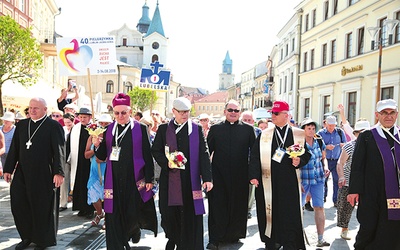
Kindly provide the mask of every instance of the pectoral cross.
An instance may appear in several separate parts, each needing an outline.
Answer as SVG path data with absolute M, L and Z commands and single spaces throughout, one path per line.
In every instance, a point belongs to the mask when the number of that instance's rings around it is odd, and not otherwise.
M 266 209 L 268 214 L 271 214 L 271 209 L 272 211 L 271 207 L 271 206 L 272 205 L 268 204 Z
M 32 144 L 32 143 L 29 139 L 27 143 L 26 141 L 26 149 L 29 149 Z

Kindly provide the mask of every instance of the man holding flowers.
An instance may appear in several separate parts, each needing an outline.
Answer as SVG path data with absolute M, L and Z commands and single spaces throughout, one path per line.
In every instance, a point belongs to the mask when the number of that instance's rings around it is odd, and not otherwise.
M 266 245 L 266 249 L 278 249 L 281 245 L 285 249 L 305 249 L 302 225 L 302 211 L 300 199 L 301 185 L 299 168 L 305 165 L 310 160 L 310 155 L 305 145 L 305 135 L 303 130 L 293 127 L 288 124 L 289 106 L 285 101 L 275 101 L 271 110 L 273 126 L 267 127 L 257 139 L 252 149 L 251 154 L 249 173 L 250 183 L 256 186 L 256 204 L 258 224 L 261 239 Z M 304 148 L 304 153 L 300 155 L 299 154 Z
M 157 132 L 152 148 L 153 157 L 161 167 L 161 172 L 159 182 L 159 204 L 161 216 L 161 225 L 165 232 L 168 240 L 165 250 L 174 249 L 183 249 L 204 250 L 203 215 L 205 211 L 203 200 L 202 187 L 207 192 L 213 188 L 211 172 L 210 158 L 208 148 L 203 134 L 202 127 L 198 125 L 190 119 L 190 115 L 191 103 L 186 97 L 178 97 L 173 102 L 173 110 L 174 117 L 169 123 L 160 125 Z
M 150 143 L 146 126 L 131 118 L 130 97 L 123 93 L 118 93 L 114 98 L 112 102 L 115 121 L 108 126 L 103 138 L 99 137 L 93 137 L 93 143 L 95 147 L 95 154 L 98 159 L 102 161 L 106 161 L 106 168 L 104 184 L 104 207 L 106 223 L 106 239 L 107 249 L 130 249 L 129 242 L 132 238 L 132 243 L 137 243 L 140 241 L 141 233 L 140 229 L 147 229 L 153 231 L 157 236 L 157 221 L 152 189 L 154 176 L 154 167 L 150 149 Z

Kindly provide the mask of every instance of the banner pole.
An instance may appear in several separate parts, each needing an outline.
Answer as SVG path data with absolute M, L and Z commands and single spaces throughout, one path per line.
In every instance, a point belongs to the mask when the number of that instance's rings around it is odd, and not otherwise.
M 88 79 L 89 93 L 90 97 L 90 101 L 92 113 L 92 123 L 95 124 L 95 112 L 93 103 L 92 90 L 91 81 L 90 70 L 91 69 L 87 68 Z

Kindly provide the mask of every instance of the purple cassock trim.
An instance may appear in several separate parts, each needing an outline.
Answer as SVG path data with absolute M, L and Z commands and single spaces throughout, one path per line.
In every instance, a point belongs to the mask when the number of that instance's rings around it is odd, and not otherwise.
M 205 210 L 201 188 L 200 169 L 199 162 L 199 140 L 198 125 L 192 122 L 192 131 L 189 137 L 190 171 L 192 187 L 192 193 L 195 211 L 195 214 L 198 215 L 205 214 Z M 168 202 L 168 205 L 183 205 L 182 196 L 181 184 L 180 179 L 180 170 L 176 169 L 170 169 L 169 172 Z M 167 128 L 166 137 L 166 142 L 169 147 L 169 151 L 172 152 L 178 150 L 174 124 L 174 118 L 169 123 Z
M 143 201 L 146 202 L 153 196 L 152 190 L 146 191 L 145 185 L 144 170 L 145 162 L 143 157 L 142 144 L 142 133 L 140 123 L 134 120 L 134 125 L 132 129 L 133 154 L 133 162 L 136 185 Z M 112 163 L 107 156 L 107 164 L 105 176 L 104 199 L 104 208 L 105 212 L 109 213 L 113 213 L 113 184 L 112 167 Z M 112 142 L 114 138 L 112 134 L 113 129 L 114 125 L 115 127 L 116 121 L 108 126 L 106 133 L 107 153 L 108 157 L 111 153 L 112 149 Z
M 398 182 L 398 176 L 397 172 L 398 166 L 395 165 L 395 162 L 399 163 L 400 157 L 400 146 L 394 141 L 394 158 L 387 139 L 381 137 L 378 133 L 376 128 L 372 128 L 371 131 L 377 144 L 383 163 L 385 178 L 385 182 L 386 196 L 388 208 L 388 220 L 400 220 L 400 198 Z M 395 135 L 396 139 L 399 140 L 398 134 Z

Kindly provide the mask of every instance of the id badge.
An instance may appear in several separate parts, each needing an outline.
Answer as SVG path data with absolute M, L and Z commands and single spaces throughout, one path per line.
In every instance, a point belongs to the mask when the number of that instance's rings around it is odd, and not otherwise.
M 277 161 L 275 162 L 281 163 L 282 160 L 285 154 L 285 151 L 283 149 L 279 148 L 277 148 L 272 158 L 272 160 Z
M 113 146 L 115 147 L 112 147 L 111 155 L 110 156 L 110 160 L 113 161 L 118 161 L 119 159 L 120 152 L 121 148 L 119 147 Z

